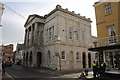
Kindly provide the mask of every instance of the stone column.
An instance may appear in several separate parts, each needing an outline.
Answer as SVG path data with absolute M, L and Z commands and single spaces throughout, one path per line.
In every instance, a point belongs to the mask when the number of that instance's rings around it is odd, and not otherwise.
M 25 37 L 24 44 L 26 48 L 27 36 L 27 28 L 25 31 Z
M 26 47 L 28 47 L 28 42 L 29 38 L 28 40 L 29 36 L 28 38 L 29 34 L 29 30 L 27 28 L 26 31 L 27 29 L 26 38 Z
M 29 62 L 30 58 L 29 59 L 30 55 L 30 51 L 28 54 L 28 62 L 27 60 L 28 64 L 27 64 L 30 68 L 30 60 Z
M 27 35 L 27 46 L 29 46 L 29 30 L 28 28 Z
M 28 37 L 29 40 L 29 47 L 31 44 L 31 25 L 29 28 L 29 36 L 28 34 L 29 38 Z
M 32 43 L 33 37 L 32 39 L 33 35 L 33 26 L 31 26 L 31 32 L 30 41 L 30 45 L 31 47 Z
M 33 22 L 32 26 L 31 30 L 32 28 L 31 33 L 31 45 L 33 45 L 34 37 L 34 32 L 35 24 Z
M 34 42 L 32 43 L 36 44 L 37 40 L 36 42 L 37 38 L 37 22 L 35 23 L 34 32 L 34 36 L 33 34 L 34 38 L 33 40 Z

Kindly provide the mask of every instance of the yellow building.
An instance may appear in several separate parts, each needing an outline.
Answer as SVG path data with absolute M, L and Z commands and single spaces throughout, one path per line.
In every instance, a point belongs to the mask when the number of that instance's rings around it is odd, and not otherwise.
M 102 38 L 109 37 L 111 33 L 109 31 L 110 28 L 115 28 L 113 29 L 116 35 L 120 35 L 120 26 L 119 28 L 120 24 L 120 2 L 105 2 L 103 3 L 95 3 L 94 7 L 95 6 L 96 17 L 97 27 L 98 34 L 98 38 Z
M 97 42 L 94 42 L 95 45 L 97 45 L 93 48 L 88 49 L 92 51 L 97 51 L 99 56 L 96 60 L 107 62 L 105 63 L 107 64 L 109 69 L 111 70 L 112 69 L 120 69 L 120 0 L 116 0 L 116 2 L 111 2 L 111 0 L 107 0 L 107 2 L 103 2 L 103 0 L 101 2 L 101 0 L 97 2 L 94 5 L 95 9 L 96 19 L 97 32 L 98 38 Z M 97 53 L 96 54 L 97 56 Z

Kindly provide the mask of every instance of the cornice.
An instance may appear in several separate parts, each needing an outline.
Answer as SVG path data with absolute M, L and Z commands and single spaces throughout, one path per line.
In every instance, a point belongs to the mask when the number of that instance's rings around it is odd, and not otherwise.
M 71 15 L 79 18 L 89 22 L 93 22 L 89 19 L 91 18 L 87 18 L 84 16 L 80 16 L 80 13 L 76 14 L 73 10 L 72 12 L 68 11 L 67 7 L 66 9 L 64 9 L 59 5 L 58 4 L 54 10 L 53 10 L 48 14 L 43 17 L 47 18 L 51 15 L 57 11 L 60 11 Z

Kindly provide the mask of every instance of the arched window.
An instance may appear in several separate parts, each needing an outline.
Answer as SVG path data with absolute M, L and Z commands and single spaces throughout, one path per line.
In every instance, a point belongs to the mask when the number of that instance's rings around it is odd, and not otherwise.
M 65 51 L 62 51 L 61 54 L 61 59 L 65 59 Z
M 48 51 L 48 59 L 50 59 L 51 58 L 50 53 L 50 51 Z
M 78 51 L 76 54 L 76 59 L 80 59 L 80 53 Z

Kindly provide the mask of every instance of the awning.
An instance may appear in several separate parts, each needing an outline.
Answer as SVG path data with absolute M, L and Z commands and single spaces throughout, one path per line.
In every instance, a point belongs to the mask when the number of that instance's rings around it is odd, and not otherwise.
M 111 45 L 109 46 L 104 46 L 100 47 L 90 48 L 87 50 L 92 51 L 98 51 L 111 50 L 116 49 L 120 49 L 120 45 Z

